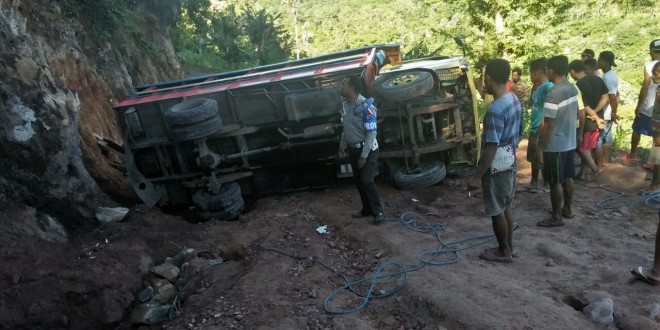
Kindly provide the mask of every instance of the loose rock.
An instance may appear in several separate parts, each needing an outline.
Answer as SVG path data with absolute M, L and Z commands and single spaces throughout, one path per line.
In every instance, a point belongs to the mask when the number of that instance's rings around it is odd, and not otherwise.
M 660 304 L 656 303 L 655 303 L 650 306 L 649 307 L 649 318 L 656 321 L 656 322 L 660 321 Z
M 96 217 L 98 221 L 102 224 L 110 222 L 114 222 L 121 221 L 124 217 L 129 211 L 129 208 L 120 207 L 114 208 L 102 207 L 98 207 L 95 212 Z
M 177 267 L 169 263 L 164 263 L 162 264 L 154 267 L 151 271 L 156 274 L 172 282 L 176 281 L 177 276 L 179 275 L 180 269 Z
M 169 315 L 170 306 L 163 306 L 156 304 L 143 304 L 134 309 L 131 318 L 131 324 L 146 324 L 151 325 L 168 319 Z
M 154 296 L 154 290 L 152 286 L 150 285 L 138 294 L 138 300 L 143 303 L 145 303 L 152 299 Z
M 157 302 L 164 304 L 171 302 L 173 300 L 177 293 L 175 287 L 170 283 L 165 282 L 161 286 L 157 288 L 157 291 L 153 297 Z
M 188 249 L 184 249 L 179 253 L 175 256 L 170 258 L 166 258 L 165 262 L 173 265 L 177 267 L 181 267 L 183 263 L 184 263 L 191 260 L 196 257 L 196 252 L 195 250 L 191 248 L 186 248 Z
M 641 315 L 634 315 L 624 315 L 620 317 L 617 317 L 616 327 L 621 330 L 654 330 L 658 329 L 658 324 L 652 320 L 646 317 Z
M 607 326 L 613 324 L 614 319 L 613 318 L 614 308 L 614 304 L 611 298 L 606 298 L 599 301 L 594 302 L 586 306 L 583 310 L 584 313 L 589 316 L 595 321 L 603 325 Z
M 149 256 L 145 256 L 144 255 L 140 256 L 140 261 L 139 268 L 141 273 L 147 273 L 149 270 L 153 261 Z

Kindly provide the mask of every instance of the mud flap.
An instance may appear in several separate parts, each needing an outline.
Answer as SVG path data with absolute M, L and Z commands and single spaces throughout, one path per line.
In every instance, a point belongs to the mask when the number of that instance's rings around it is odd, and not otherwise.
M 140 173 L 135 164 L 133 155 L 126 142 L 125 147 L 125 161 L 126 169 L 131 180 L 133 189 L 140 199 L 150 208 L 154 207 L 159 202 L 160 198 L 153 184 L 149 181 Z

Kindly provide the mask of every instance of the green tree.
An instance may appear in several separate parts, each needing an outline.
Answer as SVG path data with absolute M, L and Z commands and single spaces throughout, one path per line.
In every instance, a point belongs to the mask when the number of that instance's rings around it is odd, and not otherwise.
M 244 15 L 242 18 L 242 29 L 249 38 L 250 42 L 253 47 L 257 64 L 262 65 L 287 60 L 291 54 L 291 46 L 288 40 L 288 33 L 283 28 L 279 27 L 273 23 L 280 18 L 281 14 L 272 15 L 264 9 L 256 10 L 251 5 L 245 5 L 244 10 Z
M 490 58 L 499 57 L 507 58 L 516 65 L 525 65 L 535 57 L 542 55 L 556 54 L 559 48 L 559 42 L 566 28 L 565 21 L 574 2 L 570 0 L 553 0 L 549 1 L 541 0 L 520 1 L 508 0 L 466 0 L 465 5 L 471 9 L 467 11 L 471 30 L 481 37 L 478 43 L 482 45 L 477 56 L 479 62 L 483 62 Z
M 243 5 L 231 3 L 226 3 L 218 7 L 208 0 L 185 0 L 183 4 L 183 10 L 176 27 L 172 29 L 172 38 L 175 49 L 184 62 L 204 67 L 216 69 L 232 69 L 243 68 L 285 60 L 290 57 L 291 49 L 286 31 L 279 27 L 276 22 L 279 17 L 264 10 L 256 10 L 248 4 Z

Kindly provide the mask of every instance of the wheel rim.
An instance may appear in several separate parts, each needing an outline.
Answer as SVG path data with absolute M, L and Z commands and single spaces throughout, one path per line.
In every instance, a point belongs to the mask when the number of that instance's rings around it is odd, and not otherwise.
M 420 73 L 410 73 L 408 74 L 400 75 L 396 77 L 388 82 L 388 85 L 392 87 L 397 86 L 404 86 L 410 84 L 419 79 L 420 75 Z

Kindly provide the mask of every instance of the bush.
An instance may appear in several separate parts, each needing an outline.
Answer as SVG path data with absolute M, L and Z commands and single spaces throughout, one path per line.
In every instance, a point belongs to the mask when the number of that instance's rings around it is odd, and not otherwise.
M 140 33 L 136 23 L 138 18 L 129 8 L 130 0 L 65 0 L 61 2 L 64 15 L 77 18 L 89 26 L 94 35 L 98 36 L 102 41 L 110 41 L 121 35 L 128 35 L 133 36 Z

